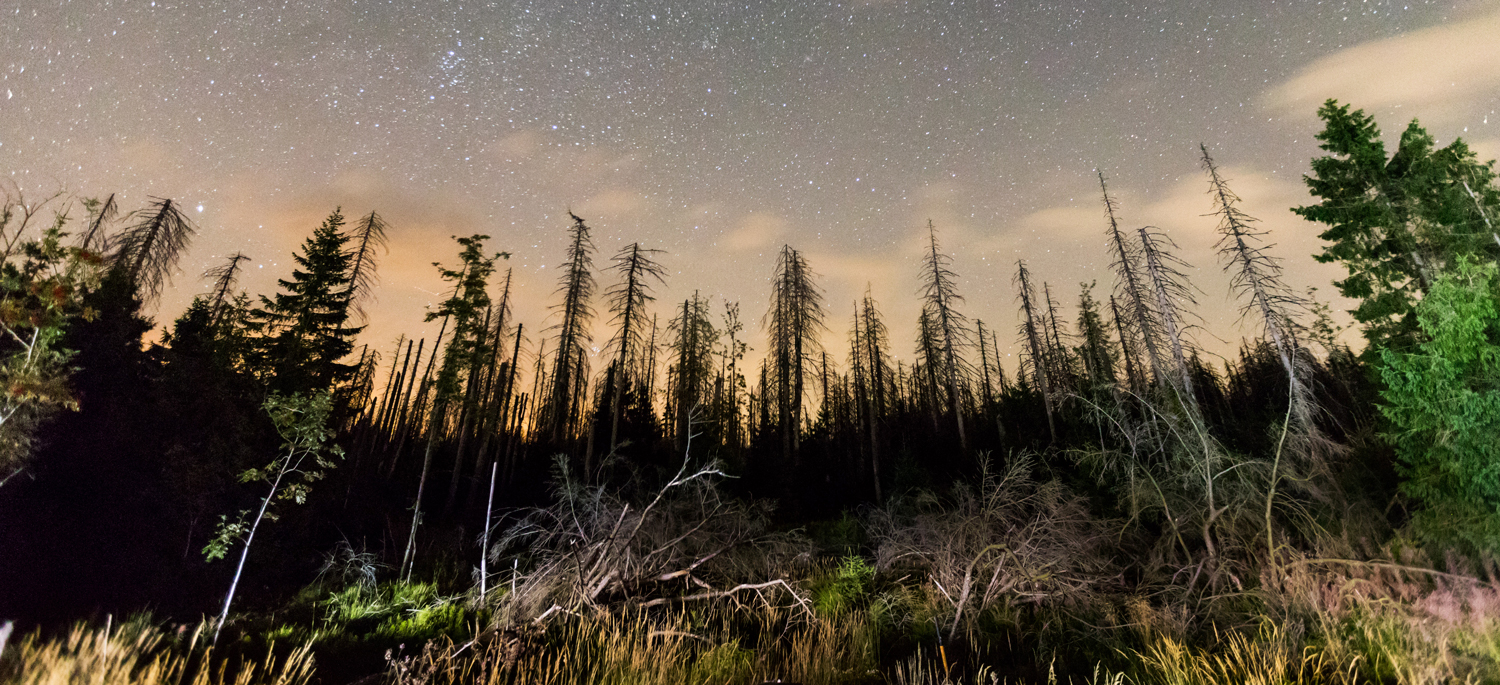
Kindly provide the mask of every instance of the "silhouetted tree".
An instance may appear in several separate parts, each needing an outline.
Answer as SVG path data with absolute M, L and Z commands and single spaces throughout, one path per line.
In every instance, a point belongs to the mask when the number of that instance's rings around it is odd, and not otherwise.
M 594 247 L 584 220 L 571 213 L 571 236 L 563 264 L 559 267 L 563 272 L 557 291 L 564 300 L 553 309 L 561 313 L 561 320 L 551 330 L 555 331 L 557 345 L 548 386 L 548 395 L 539 413 L 542 430 L 555 443 L 560 445 L 574 437 L 575 423 L 580 411 L 588 371 L 587 360 L 587 346 L 591 339 L 590 327 L 593 311 L 590 301 L 595 287 L 592 258 Z
M 661 250 L 643 249 L 639 243 L 632 243 L 616 255 L 610 268 L 619 275 L 620 281 L 605 292 L 606 302 L 612 314 L 610 323 L 616 326 L 615 332 L 605 349 L 615 354 L 610 371 L 609 405 L 610 427 L 608 451 L 613 451 L 619 443 L 619 429 L 622 404 L 626 387 L 636 384 L 644 366 L 643 352 L 649 334 L 645 308 L 654 299 L 651 295 L 651 280 L 663 285 L 664 268 L 652 258 Z
M 254 366 L 264 382 L 274 390 L 288 395 L 326 388 L 350 378 L 355 366 L 338 363 L 354 348 L 352 340 L 363 327 L 348 327 L 351 255 L 344 250 L 349 237 L 341 232 L 345 220 L 337 208 L 304 242 L 300 253 L 294 253 L 295 267 L 290 280 L 279 279 L 280 292 L 272 299 L 261 296 L 259 307 L 251 311 L 251 324 L 258 337 Z
M 968 452 L 968 441 L 964 425 L 961 387 L 965 385 L 967 376 L 966 363 L 960 353 L 968 341 L 967 318 L 955 308 L 963 300 L 956 288 L 956 274 L 951 271 L 951 257 L 939 251 L 934 224 L 928 220 L 929 250 L 923 261 L 921 270 L 923 300 L 930 314 L 935 346 L 941 351 L 947 404 L 956 428 L 961 451 Z
M 786 245 L 779 254 L 772 280 L 772 302 L 766 317 L 770 347 L 765 363 L 770 371 L 770 395 L 761 398 L 775 409 L 775 430 L 782 447 L 782 454 L 796 466 L 800 464 L 800 436 L 805 398 L 806 365 L 821 349 L 819 335 L 824 328 L 824 315 L 821 304 L 821 294 L 812 281 L 812 274 L 803 255 Z

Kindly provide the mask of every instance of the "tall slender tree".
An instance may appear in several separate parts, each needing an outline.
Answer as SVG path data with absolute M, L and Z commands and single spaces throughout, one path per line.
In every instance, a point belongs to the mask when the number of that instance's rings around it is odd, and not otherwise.
M 790 459 L 794 466 L 800 464 L 800 445 L 807 365 L 821 350 L 819 335 L 824 328 L 824 315 L 821 302 L 821 293 L 813 283 L 811 271 L 801 253 L 785 245 L 779 254 L 772 282 L 772 301 L 766 319 L 771 348 L 765 363 L 770 370 L 773 397 L 764 397 L 776 410 L 776 431 L 782 445 L 783 456 Z
M 1162 358 L 1162 331 L 1152 307 L 1154 296 L 1144 271 L 1144 256 L 1139 245 L 1131 241 L 1119 224 L 1117 216 L 1117 204 L 1109 195 L 1104 176 L 1100 171 L 1099 178 L 1108 226 L 1107 241 L 1111 262 L 1110 267 L 1116 274 L 1115 293 L 1118 297 L 1117 304 L 1128 325 L 1120 328 L 1122 335 L 1129 333 L 1133 339 L 1127 342 L 1122 339 L 1122 344 L 1129 348 L 1138 343 L 1146 355 L 1146 370 L 1157 384 L 1165 388 L 1167 378 Z
M 1210 180 L 1209 192 L 1219 219 L 1217 249 L 1225 270 L 1231 274 L 1231 287 L 1237 296 L 1248 301 L 1241 309 L 1242 319 L 1254 316 L 1264 336 L 1272 345 L 1291 385 L 1292 415 L 1304 430 L 1311 429 L 1310 395 L 1302 372 L 1298 371 L 1298 358 L 1301 347 L 1298 314 L 1306 310 L 1305 300 L 1284 282 L 1280 262 L 1268 254 L 1263 238 L 1268 233 L 1255 227 L 1257 220 L 1238 208 L 1239 198 L 1229 187 L 1204 145 L 1200 144 L 1202 165 Z
M 614 356 L 610 377 L 612 387 L 608 388 L 610 420 L 609 452 L 618 446 L 621 410 L 626 388 L 636 384 L 644 366 L 643 352 L 649 333 L 645 309 L 654 299 L 651 294 L 653 281 L 664 285 L 664 269 L 653 257 L 663 251 L 642 248 L 639 243 L 632 243 L 614 256 L 611 268 L 621 280 L 606 291 L 605 298 L 612 316 L 610 323 L 616 326 L 615 332 L 606 347 Z
M 1172 356 L 1172 376 L 1185 404 L 1196 411 L 1197 402 L 1189 359 L 1192 353 L 1190 342 L 1187 338 L 1188 324 L 1185 319 L 1193 314 L 1189 307 L 1196 304 L 1186 275 L 1181 269 L 1192 268 L 1169 250 L 1177 246 L 1168 235 L 1148 225 L 1138 229 L 1145 271 L 1154 299 L 1154 310 L 1164 333 L 1164 337 Z
M 557 445 L 573 439 L 582 400 L 582 383 L 588 376 L 587 345 L 591 340 L 590 325 L 593 315 L 591 300 L 595 287 L 592 257 L 595 248 L 584 220 L 570 212 L 573 223 L 557 292 L 562 296 L 562 302 L 553 308 L 562 316 L 553 328 L 557 344 L 546 398 L 539 415 L 544 433 Z
M 1022 362 L 1022 370 L 1030 370 L 1032 379 L 1042 396 L 1051 440 L 1056 443 L 1057 434 L 1054 416 L 1054 401 L 1048 371 L 1046 346 L 1041 313 L 1038 308 L 1037 297 L 1030 273 L 1023 260 L 1018 260 L 1015 281 L 1022 310 L 1021 335 L 1028 352 L 1027 358 Z
M 935 343 L 942 355 L 947 405 L 956 429 L 962 451 L 968 452 L 968 441 L 964 424 L 961 389 L 966 383 L 968 369 L 961 353 L 969 338 L 967 318 L 955 307 L 964 300 L 957 292 L 956 275 L 951 269 L 951 258 L 940 251 L 933 222 L 929 219 L 927 227 L 929 234 L 929 249 L 922 262 L 921 277 L 923 282 L 922 293 L 926 309 L 930 310 L 931 323 L 936 337 Z
M 673 360 L 668 372 L 670 379 L 668 404 L 672 410 L 673 433 L 679 450 L 685 449 L 692 428 L 691 423 L 695 410 L 705 403 L 712 391 L 714 345 L 718 335 L 711 320 L 707 301 L 696 292 L 682 303 L 677 315 L 669 324 L 671 338 L 668 343 Z
M 361 321 L 368 319 L 363 305 L 373 297 L 374 287 L 378 282 L 376 270 L 379 254 L 388 251 L 388 241 L 387 232 L 390 226 L 373 210 L 357 222 L 347 236 L 350 260 L 349 279 L 349 297 L 355 318 Z

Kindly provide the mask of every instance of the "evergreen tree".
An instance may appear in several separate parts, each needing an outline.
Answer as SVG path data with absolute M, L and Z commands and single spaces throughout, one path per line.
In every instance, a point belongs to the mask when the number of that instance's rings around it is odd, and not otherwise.
M 1116 348 L 1110 337 L 1097 301 L 1092 297 L 1093 282 L 1081 284 L 1077 325 L 1079 345 L 1078 354 L 1082 362 L 1085 379 L 1085 387 L 1093 394 L 1112 391 L 1118 382 L 1116 372 Z
M 1403 349 L 1421 340 L 1414 305 L 1436 274 L 1458 257 L 1467 255 L 1492 260 L 1500 255 L 1500 241 L 1495 241 L 1489 219 L 1500 213 L 1500 191 L 1495 190 L 1493 162 L 1481 163 L 1461 138 L 1443 149 L 1434 149 L 1434 140 L 1414 119 L 1403 132 L 1396 153 L 1388 160 L 1374 117 L 1329 99 L 1317 112 L 1326 126 L 1316 137 L 1330 155 L 1312 160 L 1312 174 L 1304 177 L 1312 195 L 1321 200 L 1318 204 L 1293 208 L 1294 213 L 1330 227 L 1319 236 L 1328 243 L 1316 258 L 1323 262 L 1341 262 L 1350 276 L 1335 283 L 1343 295 L 1360 301 L 1352 312 L 1373 349 Z
M 1495 384 L 1500 375 L 1500 277 L 1494 264 L 1480 265 L 1461 257 L 1451 273 L 1440 276 L 1416 310 L 1423 340 L 1409 350 L 1382 349 L 1384 388 L 1380 410 L 1390 422 L 1389 436 L 1395 446 L 1405 480 L 1401 489 L 1421 507 L 1412 520 L 1416 531 L 1429 542 L 1458 544 L 1486 554 L 1500 553 L 1500 441 L 1500 391 Z
M 352 258 L 345 248 L 349 239 L 342 231 L 344 217 L 337 208 L 305 241 L 300 252 L 294 254 L 295 267 L 290 280 L 279 279 L 280 292 L 271 299 L 261 296 L 261 305 L 251 312 L 251 326 L 258 336 L 254 365 L 262 380 L 275 391 L 285 394 L 304 393 L 328 388 L 351 377 L 355 366 L 338 363 L 354 349 L 352 339 L 363 327 L 349 327 Z

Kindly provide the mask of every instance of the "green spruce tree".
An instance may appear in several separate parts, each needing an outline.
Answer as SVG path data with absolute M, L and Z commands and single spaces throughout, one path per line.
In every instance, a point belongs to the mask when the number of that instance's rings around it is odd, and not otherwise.
M 304 243 L 300 253 L 294 254 L 296 266 L 290 280 L 277 280 L 281 290 L 273 299 L 261 297 L 261 306 L 252 310 L 250 320 L 258 339 L 252 358 L 254 367 L 264 382 L 274 390 L 286 394 L 324 389 L 348 379 L 356 366 L 338 363 L 353 350 L 353 338 L 363 327 L 348 327 L 353 282 L 351 276 L 352 257 L 345 247 L 350 237 L 341 230 L 346 220 L 337 208 Z

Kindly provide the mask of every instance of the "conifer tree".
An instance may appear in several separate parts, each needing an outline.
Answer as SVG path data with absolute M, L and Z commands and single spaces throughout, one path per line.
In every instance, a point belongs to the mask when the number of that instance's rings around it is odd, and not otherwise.
M 1099 309 L 1099 303 L 1092 297 L 1093 282 L 1081 284 L 1077 327 L 1080 344 L 1079 351 L 1086 380 L 1086 388 L 1092 392 L 1113 390 L 1117 383 L 1115 349 Z
M 362 321 L 368 317 L 363 305 L 372 298 L 377 279 L 378 252 L 388 251 L 388 241 L 387 232 L 390 226 L 373 210 L 371 213 L 361 218 L 348 234 L 349 254 L 350 258 L 349 279 L 350 292 L 348 296 L 355 316 Z
M 1210 178 L 1210 192 L 1219 221 L 1217 249 L 1225 270 L 1231 272 L 1231 288 L 1237 296 L 1248 301 L 1241 309 L 1241 319 L 1254 316 L 1263 334 L 1275 351 L 1290 385 L 1291 414 L 1303 431 L 1311 431 L 1311 396 L 1305 381 L 1307 370 L 1298 370 L 1301 345 L 1297 314 L 1306 309 L 1303 299 L 1283 281 L 1280 262 L 1268 254 L 1264 245 L 1266 231 L 1255 228 L 1256 220 L 1238 208 L 1239 198 L 1228 186 L 1206 149 L 1206 145 L 1200 144 L 1203 166 Z
M 453 405 L 458 402 L 459 438 L 447 501 L 452 506 L 463 469 L 465 454 L 466 423 L 474 413 L 474 388 L 479 369 L 492 356 L 495 340 L 490 336 L 489 319 L 493 313 L 488 287 L 497 260 L 508 257 L 507 253 L 485 254 L 483 244 L 490 236 L 477 234 L 464 238 L 453 237 L 463 247 L 459 256 L 462 265 L 456 269 L 449 269 L 435 263 L 442 279 L 454 283 L 454 295 L 426 315 L 426 321 L 442 318 L 451 322 L 452 333 L 437 378 L 433 400 L 435 427 L 430 428 L 429 447 L 433 436 L 443 434 L 442 425 Z
M 934 225 L 930 219 L 927 226 L 929 233 L 929 250 L 923 261 L 921 272 L 923 282 L 922 291 L 926 309 L 930 309 L 935 343 L 941 353 L 948 408 L 954 422 L 962 451 L 969 451 L 962 408 L 962 387 L 966 384 L 967 368 L 961 353 L 968 341 L 967 318 L 956 309 L 956 305 L 963 301 L 956 288 L 956 274 L 951 271 L 951 257 L 939 251 Z
M 210 289 L 211 294 L 206 302 L 213 321 L 220 319 L 225 308 L 232 304 L 239 277 L 242 271 L 242 263 L 251 259 L 242 253 L 236 252 L 230 256 L 226 263 L 210 269 L 204 273 L 204 277 L 212 279 L 213 283 Z
M 869 457 L 874 494 L 877 501 L 882 499 L 880 468 L 881 460 L 881 441 L 879 428 L 891 406 L 891 395 L 896 386 L 891 370 L 889 334 L 868 287 L 856 310 L 855 362 L 862 372 L 861 376 L 865 397 L 866 432 L 870 448 Z
M 1316 135 L 1322 149 L 1332 154 L 1312 160 L 1312 174 L 1303 177 L 1311 193 L 1322 202 L 1292 209 L 1297 214 L 1330 227 L 1319 236 L 1328 243 L 1316 258 L 1323 262 L 1341 262 L 1350 276 L 1335 283 L 1342 294 L 1361 302 L 1351 313 L 1361 323 L 1372 350 L 1389 347 L 1401 350 L 1421 339 L 1414 305 L 1436 274 L 1457 257 L 1465 255 L 1492 260 L 1500 255 L 1500 241 L 1493 241 L 1493 227 L 1485 223 L 1500 207 L 1500 192 L 1495 191 L 1493 162 L 1481 164 L 1462 138 L 1439 150 L 1433 139 L 1414 119 L 1403 133 L 1395 153 L 1389 160 L 1373 117 L 1330 99 L 1318 110 L 1326 128 Z
M 1188 357 L 1192 354 L 1188 340 L 1186 317 L 1192 315 L 1188 305 L 1196 305 L 1185 274 L 1180 269 L 1191 268 L 1168 249 L 1177 247 L 1170 237 L 1150 226 L 1138 229 L 1145 272 L 1154 299 L 1153 308 L 1164 334 L 1164 339 L 1172 356 L 1172 373 L 1184 403 L 1195 410 L 1197 404 Z
M 668 343 L 673 361 L 669 368 L 668 405 L 671 409 L 674 435 L 678 450 L 684 449 L 692 427 L 691 423 L 694 413 L 711 396 L 713 375 L 713 349 L 718 336 L 713 326 L 708 309 L 708 302 L 696 292 L 682 303 L 677 315 L 668 324 L 672 337 Z
M 745 328 L 740 318 L 738 302 L 726 302 L 720 332 L 721 338 L 727 338 L 727 342 L 720 348 L 721 368 L 722 405 L 716 414 L 723 425 L 723 444 L 738 449 L 745 442 L 741 423 L 740 392 L 747 389 L 747 382 L 740 366 L 749 348 L 740 336 Z
M 180 205 L 170 199 L 154 198 L 148 206 L 132 214 L 136 222 L 125 229 L 115 240 L 115 250 L 112 256 L 114 267 L 140 296 L 145 303 L 153 302 L 159 297 L 163 286 L 170 282 L 171 273 L 196 230 L 192 222 L 181 212 Z
M 1125 341 L 1122 337 L 1122 343 L 1128 350 L 1138 342 L 1146 357 L 1146 364 L 1141 373 L 1144 378 L 1147 371 L 1157 384 L 1165 387 L 1167 378 L 1163 360 L 1161 327 L 1152 308 L 1154 297 L 1145 272 L 1144 257 L 1140 246 L 1131 241 L 1119 224 L 1116 214 L 1117 205 L 1109 195 L 1102 171 L 1099 177 L 1108 226 L 1107 240 L 1112 269 L 1116 275 L 1115 293 L 1118 297 L 1117 305 L 1123 316 L 1116 319 L 1127 323 L 1119 329 L 1122 335 L 1129 334 L 1132 339 Z
M 824 316 L 821 303 L 821 294 L 812 281 L 812 274 L 802 254 L 786 245 L 779 254 L 773 278 L 772 302 L 766 318 L 771 347 L 765 363 L 770 369 L 771 396 L 762 397 L 775 411 L 775 429 L 782 445 L 782 455 L 798 465 L 805 393 L 806 367 L 810 360 L 822 350 L 818 335 L 824 329 Z
M 573 222 L 570 239 L 557 292 L 562 295 L 563 301 L 554 307 L 562 316 L 554 328 L 557 345 L 548 386 L 548 393 L 540 412 L 542 431 L 557 445 L 574 438 L 575 423 L 580 413 L 584 384 L 588 374 L 586 347 L 591 340 L 590 327 L 593 311 L 590 301 L 595 287 L 592 258 L 594 247 L 584 220 L 570 213 Z
M 296 265 L 290 280 L 277 280 L 281 290 L 272 300 L 261 296 L 260 306 L 251 312 L 251 324 L 258 336 L 255 365 L 263 381 L 279 393 L 290 394 L 327 388 L 350 377 L 355 367 L 338 363 L 354 349 L 352 339 L 363 327 L 347 327 L 350 310 L 350 276 L 351 256 L 344 250 L 349 237 L 342 232 L 344 217 L 337 208 L 305 241 L 300 252 L 293 255 Z
M 609 405 L 610 417 L 609 452 L 618 446 L 621 409 L 626 388 L 636 385 L 644 367 L 643 349 L 648 341 L 646 306 L 654 299 L 651 294 L 651 280 L 663 285 L 664 268 L 652 258 L 663 251 L 642 248 L 639 243 L 632 243 L 615 255 L 611 269 L 618 274 L 620 281 L 605 292 L 605 296 L 616 330 L 605 349 L 615 354 L 610 371 Z
M 114 221 L 117 217 L 119 210 L 115 194 L 110 194 L 105 201 L 91 200 L 85 200 L 85 205 L 89 212 L 91 217 L 87 228 L 79 239 L 78 247 L 94 254 L 104 254 L 107 250 L 106 244 L 108 236 L 106 226 Z
M 1033 380 L 1041 394 L 1048 422 L 1049 434 L 1054 443 L 1058 438 L 1053 414 L 1054 401 L 1048 373 L 1047 357 L 1042 320 L 1036 301 L 1036 295 L 1030 274 L 1023 260 L 1017 260 L 1018 269 L 1015 280 L 1022 309 L 1021 335 L 1028 352 L 1027 358 L 1022 365 L 1023 371 L 1029 369 Z

